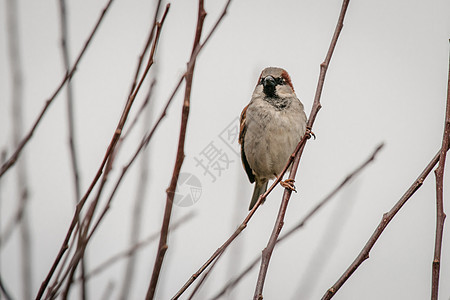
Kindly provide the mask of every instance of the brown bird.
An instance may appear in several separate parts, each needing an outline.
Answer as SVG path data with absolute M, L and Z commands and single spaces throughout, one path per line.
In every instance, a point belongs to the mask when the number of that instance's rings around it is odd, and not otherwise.
M 239 142 L 241 146 L 241 157 L 244 168 L 251 183 L 256 182 L 249 208 L 251 210 L 260 196 L 267 190 L 268 180 L 276 178 L 283 169 L 291 155 L 305 133 L 307 120 L 303 105 L 296 95 L 289 74 L 283 69 L 275 67 L 268 67 L 263 70 L 259 78 L 250 102 L 242 111 L 240 119 L 240 127 Z M 281 185 L 290 187 L 290 183 L 286 181 Z

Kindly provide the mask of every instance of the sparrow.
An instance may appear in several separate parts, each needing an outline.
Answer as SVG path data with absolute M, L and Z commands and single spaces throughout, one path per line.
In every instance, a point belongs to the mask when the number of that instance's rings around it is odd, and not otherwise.
M 305 133 L 307 120 L 303 105 L 296 95 L 289 74 L 284 69 L 276 67 L 268 67 L 263 70 L 259 78 L 250 102 L 243 110 L 240 117 L 240 127 L 239 140 L 242 163 L 250 182 L 255 184 L 253 195 L 250 203 L 249 210 L 255 205 L 260 195 L 267 191 L 268 181 L 277 177 L 285 166 L 288 160 Z M 286 180 L 282 185 L 294 189 L 290 181 Z

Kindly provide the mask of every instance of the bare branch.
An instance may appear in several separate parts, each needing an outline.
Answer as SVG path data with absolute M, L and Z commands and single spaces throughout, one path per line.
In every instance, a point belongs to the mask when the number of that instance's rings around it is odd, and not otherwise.
M 435 171 L 436 181 L 436 208 L 437 212 L 436 223 L 435 249 L 434 253 L 434 257 L 432 265 L 432 285 L 431 300 L 438 300 L 439 285 L 440 269 L 441 253 L 443 234 L 444 223 L 446 216 L 444 212 L 443 189 L 444 170 L 445 166 L 447 150 L 449 147 L 450 125 L 450 58 L 449 60 L 449 64 L 448 85 L 446 107 L 446 111 L 442 143 L 439 158 L 439 165 Z
M 231 236 L 221 245 L 201 267 L 195 272 L 179 290 L 172 298 L 172 300 L 178 299 L 201 274 L 207 269 L 210 264 L 219 259 L 222 254 L 228 247 L 240 234 L 247 226 L 249 222 L 262 202 L 272 191 L 275 187 L 281 180 L 283 176 L 291 164 L 293 160 L 294 156 L 292 154 L 283 170 L 277 178 L 267 190 L 265 193 L 260 196 L 258 200 L 243 221 Z M 301 141 L 294 152 L 295 154 L 299 150 L 300 146 L 304 144 L 306 140 L 309 136 L 305 134 Z
M 198 17 L 197 21 L 196 34 L 194 40 L 190 63 L 185 76 L 185 82 L 186 80 L 184 101 L 182 110 L 181 125 L 178 145 L 175 165 L 170 185 L 167 190 L 167 196 L 165 209 L 158 249 L 149 286 L 146 297 L 147 300 L 153 299 L 156 291 L 156 288 L 166 251 L 168 248 L 167 242 L 168 232 L 176 187 L 181 168 L 185 157 L 184 150 L 187 123 L 189 116 L 191 91 L 196 58 L 193 56 L 200 43 L 200 40 L 203 29 L 203 25 L 206 14 L 203 4 L 203 0 L 199 0 Z
M 135 253 L 156 240 L 159 236 L 159 231 L 149 236 L 141 241 L 136 243 L 126 250 L 119 253 L 111 257 L 100 264 L 96 267 L 90 272 L 86 276 L 86 280 L 88 280 L 100 273 L 122 259 L 129 257 L 135 254 Z M 193 213 L 189 213 L 178 220 L 172 224 L 169 228 L 170 231 L 173 231 L 193 218 L 195 214 Z M 77 281 L 81 280 L 81 278 L 78 278 Z
M 370 163 L 374 161 L 375 157 L 385 144 L 379 144 L 374 151 L 368 159 L 363 162 L 363 163 L 350 173 L 323 199 L 292 228 L 280 237 L 276 242 L 279 243 L 286 239 L 303 227 L 306 223 L 312 217 L 338 193 L 345 185 L 349 184 L 352 179 L 360 174 Z M 260 255 L 258 255 L 241 273 L 232 280 L 220 291 L 211 299 L 218 299 L 231 289 L 255 267 L 260 260 Z
M 213 268 L 214 268 L 218 261 L 219 260 L 217 258 L 211 265 L 208 270 L 204 273 L 202 277 L 197 284 L 188 299 L 188 300 L 192 300 L 203 284 L 204 283 L 211 272 Z M 220 257 L 223 252 L 218 256 Z
M 81 51 L 71 69 L 64 77 L 54 92 L 46 102 L 43 108 L 38 116 L 36 120 L 27 134 L 21 141 L 16 149 L 9 159 L 4 163 L 2 165 L 0 169 L 0 177 L 14 165 L 19 157 L 23 149 L 29 141 L 33 135 L 43 117 L 50 106 L 56 97 L 62 89 L 69 79 L 71 79 L 76 71 L 77 67 L 99 27 L 105 15 L 113 1 L 114 0 L 109 0 L 102 12 L 90 35 L 84 45 Z
M 146 197 L 148 185 L 149 172 L 149 158 L 148 151 L 143 151 L 139 165 L 139 178 L 137 186 L 137 193 L 134 201 L 133 214 L 131 218 L 131 223 L 129 237 L 130 235 L 130 245 L 134 245 L 137 244 L 141 233 L 141 226 L 144 201 Z M 123 277 L 119 300 L 120 299 L 126 300 L 130 297 L 128 296 L 133 280 L 137 257 L 133 251 L 129 256 Z M 136 121 L 140 114 L 149 101 L 155 83 L 154 79 L 151 85 L 150 84 L 149 92 L 135 119 L 132 121 Z M 149 127 L 152 121 L 150 106 L 146 109 L 147 115 L 145 116 L 143 126 L 145 131 Z M 132 123 L 127 133 L 130 132 L 131 126 L 136 123 Z
M 405 193 L 391 209 L 391 210 L 383 215 L 382 219 L 372 235 L 364 247 L 352 263 L 334 285 L 326 292 L 322 298 L 322 300 L 331 299 L 347 280 L 365 260 L 369 258 L 369 253 L 382 233 L 389 223 L 408 200 L 422 185 L 424 181 L 437 163 L 438 163 L 440 155 L 440 150 L 428 164 L 419 176 Z
M 153 64 L 153 58 L 158 40 L 158 33 L 154 41 L 152 49 L 153 55 L 151 54 L 145 70 L 138 85 L 128 99 L 116 129 L 99 168 L 96 174 L 84 196 L 78 203 L 68 231 L 57 256 L 49 272 L 43 283 L 42 283 L 36 298 L 40 299 L 63 255 L 68 247 L 68 243 L 75 228 L 81 211 L 91 192 L 102 174 L 107 163 L 114 152 L 116 146 L 121 134 L 131 108 L 143 82 L 150 69 Z M 161 22 L 156 25 L 160 31 L 161 26 L 169 8 L 169 4 Z M 77 264 L 80 257 L 78 254 L 74 263 Z M 103 177 L 104 179 L 109 171 L 107 168 L 105 174 Z
M 67 82 L 66 92 L 67 102 L 67 107 L 69 146 L 69 150 L 71 159 L 73 179 L 74 180 L 75 198 L 75 203 L 80 199 L 81 195 L 79 177 L 79 171 L 77 154 L 76 149 L 75 122 L 74 117 L 73 98 L 72 81 L 70 78 Z M 66 73 L 70 73 L 70 58 L 68 42 L 68 28 L 67 21 L 66 4 L 65 0 L 59 0 L 60 17 L 61 37 L 61 50 L 63 58 L 63 62 Z
M 282 201 L 276 221 L 270 238 L 266 247 L 263 251 L 260 269 L 254 295 L 254 299 L 262 299 L 263 297 L 262 293 L 267 272 L 271 256 L 277 240 L 284 223 L 284 218 L 287 207 L 292 191 L 286 188 L 285 190 Z M 311 113 L 307 125 L 308 130 L 311 130 L 317 114 L 321 107 L 320 100 L 323 88 L 326 73 L 341 31 L 343 27 L 343 23 L 347 9 L 349 4 L 349 0 L 344 0 L 342 6 L 340 14 L 333 37 L 324 62 L 320 66 L 320 73 L 314 101 Z M 296 155 L 290 174 L 289 179 L 295 179 L 295 178 L 301 155 L 306 144 L 305 142 Z
M 12 115 L 13 143 L 14 147 L 18 147 L 20 143 L 20 138 L 23 132 L 23 111 L 24 107 L 23 86 L 23 72 L 21 56 L 19 21 L 19 13 L 17 1 L 12 0 L 6 0 L 8 44 L 9 48 L 8 50 L 12 81 Z M 20 236 L 21 270 L 23 299 L 31 299 L 32 277 L 32 272 L 31 237 L 28 211 L 29 195 L 27 173 L 27 163 L 24 158 L 18 165 L 17 172 L 17 186 L 18 206 L 16 218 L 13 222 L 11 228 L 16 227 L 13 225 L 19 225 Z
M 78 158 L 76 147 L 75 121 L 73 103 L 73 98 L 72 81 L 70 78 L 67 83 L 66 91 L 67 103 L 67 115 L 68 131 L 69 153 L 71 162 L 74 185 L 75 197 L 75 205 L 81 196 L 80 180 Z M 61 36 L 61 50 L 63 58 L 63 62 L 66 73 L 70 72 L 70 60 L 68 35 L 69 33 L 67 21 L 66 4 L 65 0 L 59 0 Z M 81 272 L 82 276 L 81 293 L 81 298 L 86 300 L 87 294 L 85 280 L 84 281 L 86 270 L 86 261 L 84 258 L 81 262 Z M 81 231 L 78 232 L 81 236 Z

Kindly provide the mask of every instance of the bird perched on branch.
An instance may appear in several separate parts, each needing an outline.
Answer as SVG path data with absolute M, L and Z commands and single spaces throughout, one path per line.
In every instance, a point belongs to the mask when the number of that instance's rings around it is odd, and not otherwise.
M 268 67 L 263 70 L 259 78 L 250 102 L 242 111 L 240 119 L 240 127 L 239 142 L 241 146 L 241 157 L 244 168 L 251 183 L 256 182 L 249 209 L 251 210 L 260 196 L 267 190 L 268 180 L 275 178 L 280 174 L 297 145 L 305 133 L 307 120 L 303 105 L 296 95 L 289 74 L 283 69 L 275 67 Z M 282 186 L 295 190 L 290 180 L 281 182 Z

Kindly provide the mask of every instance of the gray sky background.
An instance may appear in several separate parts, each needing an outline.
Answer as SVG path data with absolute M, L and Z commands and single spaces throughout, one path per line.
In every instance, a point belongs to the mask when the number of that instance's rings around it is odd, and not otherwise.
M 293 237 L 275 248 L 264 290 L 264 299 L 318 299 L 330 288 L 360 251 L 385 213 L 392 207 L 440 148 L 446 100 L 450 30 L 450 1 L 354 1 L 350 3 L 342 33 L 329 68 L 322 97 L 322 107 L 313 129 L 318 139 L 308 142 L 297 177 L 298 193 L 291 198 L 283 232 L 290 228 L 382 142 L 386 145 L 373 164 Z M 172 296 L 184 283 L 231 234 L 245 217 L 253 188 L 242 169 L 236 140 L 226 143 L 220 139 L 223 130 L 235 128 L 240 111 L 248 103 L 260 72 L 265 66 L 281 66 L 290 73 L 297 94 L 309 116 L 321 64 L 324 58 L 340 11 L 341 1 L 250 1 L 233 1 L 224 20 L 198 59 L 195 71 L 186 144 L 186 156 L 182 172 L 192 174 L 200 180 L 202 191 L 199 201 L 188 207 L 174 207 L 173 221 L 193 211 L 196 217 L 169 235 L 169 245 L 156 299 L 166 299 Z M 130 1 L 116 0 L 82 61 L 74 78 L 77 145 L 80 163 L 82 191 L 86 190 L 100 164 L 125 103 L 138 57 L 148 33 L 153 14 L 153 1 Z M 427 299 L 430 294 L 435 225 L 435 177 L 431 173 L 423 186 L 394 219 L 374 247 L 370 256 L 336 295 L 334 299 Z M 67 141 L 66 102 L 64 91 L 54 102 L 22 155 L 27 160 L 30 191 L 29 215 L 32 226 L 33 292 L 37 290 L 55 257 L 73 214 L 74 196 Z M 20 41 L 24 80 L 24 129 L 28 129 L 64 74 L 59 39 L 60 32 L 57 1 L 24 1 L 19 1 Z M 157 86 L 152 102 L 153 123 L 185 68 L 192 46 L 197 14 L 197 1 L 173 1 L 164 26 L 156 60 Z M 160 230 L 166 191 L 169 184 L 175 159 L 183 94 L 179 92 L 150 144 L 148 189 L 143 215 L 142 238 Z M 251 221 L 248 227 L 224 255 L 199 295 L 199 299 L 211 297 L 264 248 L 270 235 L 279 206 L 282 189 L 277 187 Z M 87 261 L 90 269 L 128 246 L 132 210 L 138 179 L 138 162 L 124 181 L 105 220 L 88 248 Z M 0 148 L 12 153 L 11 84 L 7 47 L 5 0 L 0 2 Z M 106 1 L 73 1 L 68 4 L 71 58 L 77 56 Z M 19 239 L 16 231 L 13 237 L 0 251 L 2 277 L 14 296 L 21 298 Z M 157 242 L 139 251 L 137 271 L 130 299 L 142 299 L 149 283 Z M 17 199 L 14 168 L 0 181 L 1 229 L 16 211 Z M 90 281 L 88 286 L 91 299 L 98 299 L 110 281 L 114 284 L 113 295 L 118 296 L 125 266 L 122 261 Z M 214 169 L 215 180 L 196 163 L 204 150 L 212 144 L 231 160 L 220 174 Z M 109 193 L 121 169 L 133 152 L 143 132 L 142 120 L 120 153 L 105 194 Z M 450 298 L 449 228 L 447 220 L 443 242 L 440 299 Z M 253 294 L 258 272 L 256 268 L 230 295 L 228 299 L 249 299 Z M 225 2 L 206 1 L 205 32 L 209 32 Z M 146 92 L 144 88 L 131 113 L 131 121 Z M 446 188 L 444 198 L 450 196 Z

